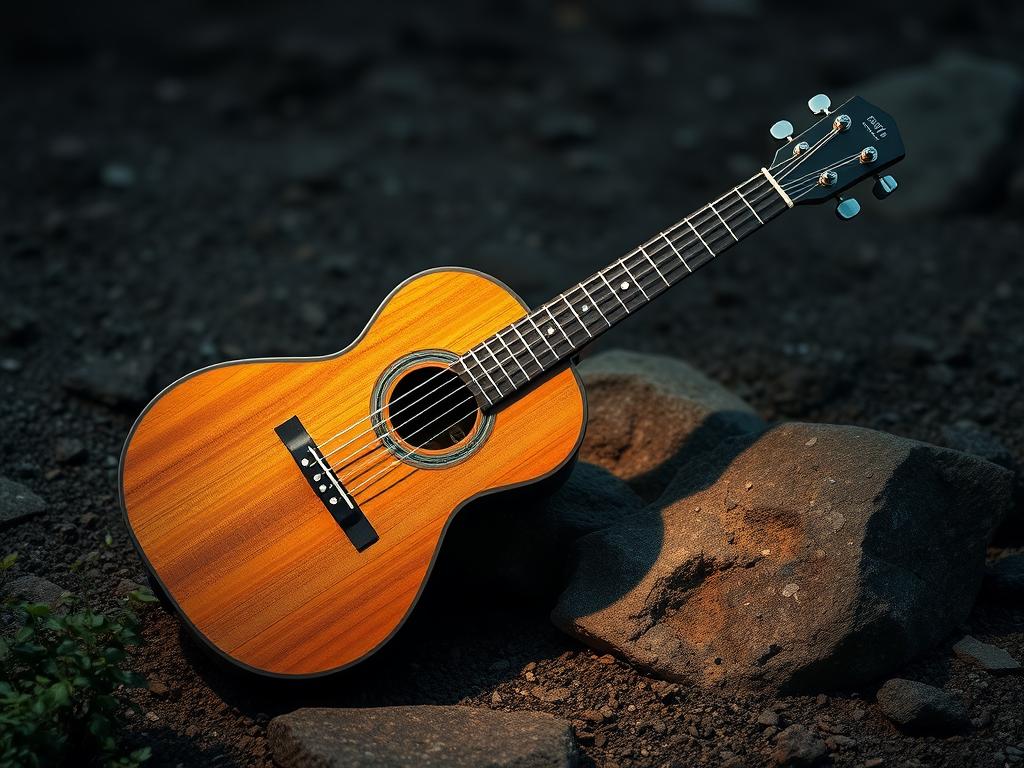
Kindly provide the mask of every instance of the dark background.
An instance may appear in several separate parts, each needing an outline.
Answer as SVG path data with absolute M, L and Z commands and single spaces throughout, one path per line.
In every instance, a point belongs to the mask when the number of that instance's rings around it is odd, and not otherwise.
M 417 270 L 454 263 L 493 273 L 533 304 L 545 300 L 767 164 L 775 150 L 766 130 L 779 117 L 809 126 L 806 98 L 823 90 L 837 103 L 869 81 L 909 67 L 931 72 L 939 57 L 959 52 L 1021 69 L 1024 14 L 1019 3 L 771 4 L 755 1 L 664 3 L 334 3 L 20 4 L 0 24 L 0 455 L 3 471 L 48 500 L 47 514 L 2 534 L 24 569 L 76 589 L 67 567 L 89 551 L 102 551 L 95 575 L 101 596 L 113 595 L 122 579 L 144 580 L 117 508 L 116 463 L 124 437 L 142 404 L 166 384 L 195 368 L 233 357 L 324 354 L 346 346 L 395 284 Z M 854 423 L 942 444 L 945 427 L 968 418 L 1005 446 L 1014 463 L 1024 457 L 1020 376 L 1024 347 L 1024 272 L 1019 221 L 1024 199 L 1016 108 L 989 111 L 984 93 L 960 92 L 952 83 L 927 103 L 880 103 L 894 118 L 918 123 L 905 163 L 893 170 L 913 204 L 887 211 L 874 204 L 850 224 L 837 223 L 828 206 L 798 209 L 599 343 L 682 356 L 748 399 L 767 418 Z M 266 761 L 267 718 L 303 703 L 509 703 L 524 665 L 535 661 L 551 681 L 576 678 L 597 693 L 619 689 L 622 704 L 651 695 L 651 680 L 621 665 L 607 665 L 547 624 L 551 598 L 472 596 L 437 603 L 380 662 L 312 691 L 276 693 L 219 669 L 160 612 L 150 616 L 143 670 L 160 685 L 139 699 L 149 716 L 135 719 L 131 739 L 154 745 L 154 765 L 212 761 L 230 766 Z M 660 735 L 625 718 L 583 749 L 596 764 L 716 763 L 726 748 L 757 764 L 769 751 L 732 703 L 686 691 L 673 704 L 676 720 L 695 725 Z M 964 765 L 1022 738 L 1020 721 L 1002 736 L 981 731 L 953 745 L 898 738 L 868 717 L 849 764 L 874 756 Z M 857 709 L 856 691 L 831 699 L 791 698 L 794 719 Z M 1020 689 L 1011 683 L 992 699 L 1019 713 Z M 954 195 L 933 191 L 965 156 Z M 978 130 L 998 133 L 983 155 L 970 151 Z M 106 379 L 81 385 L 83 363 Z M 1021 642 L 1019 619 L 999 630 Z M 925 658 L 916 675 L 944 674 Z M 529 705 L 573 717 L 555 702 Z

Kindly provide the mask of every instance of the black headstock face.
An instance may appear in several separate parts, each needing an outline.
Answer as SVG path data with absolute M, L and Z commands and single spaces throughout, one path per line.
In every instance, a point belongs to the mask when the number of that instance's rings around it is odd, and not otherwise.
M 841 199 L 837 213 L 842 218 L 850 218 L 860 209 L 855 200 L 842 201 L 841 193 L 868 177 L 877 177 L 874 190 L 876 197 L 884 198 L 896 188 L 896 181 L 890 176 L 882 175 L 882 171 L 905 157 L 905 150 L 894 120 L 891 116 L 857 96 L 830 111 L 827 97 L 817 96 L 808 103 L 811 109 L 826 115 L 808 129 L 790 139 L 777 152 L 768 170 L 795 204 L 820 203 L 833 198 Z M 775 138 L 787 138 L 781 135 L 773 127 Z

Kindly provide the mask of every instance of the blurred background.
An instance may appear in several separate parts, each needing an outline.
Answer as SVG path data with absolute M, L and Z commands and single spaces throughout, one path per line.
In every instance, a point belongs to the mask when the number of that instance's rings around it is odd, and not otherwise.
M 326 354 L 350 343 L 391 288 L 414 271 L 453 263 L 492 273 L 533 304 L 542 302 L 768 164 L 776 149 L 767 128 L 783 117 L 802 130 L 814 122 L 805 100 L 822 91 L 836 103 L 859 93 L 889 112 L 900 125 L 909 156 L 893 170 L 901 187 L 884 203 L 857 189 L 862 215 L 842 224 L 827 205 L 797 209 L 598 343 L 683 357 L 749 400 L 765 417 L 854 423 L 946 445 L 982 433 L 1011 465 L 1024 458 L 1020 377 L 1024 359 L 1024 272 L 1020 221 L 1024 206 L 1024 149 L 1019 141 L 1024 9 L 1018 2 L 776 3 L 754 0 L 397 3 L 211 2 L 169 4 L 32 2 L 7 9 L 0 36 L 0 451 L 5 473 L 46 493 L 52 515 L 9 533 L 26 569 L 67 580 L 66 566 L 111 531 L 102 579 L 145 578 L 118 519 L 115 472 L 122 441 L 142 405 L 166 384 L 196 368 L 232 357 Z M 184 706 L 169 707 L 145 738 L 165 741 L 157 764 L 222 755 L 229 764 L 264 759 L 265 707 L 214 676 L 214 693 L 181 660 L 174 621 L 163 618 L 146 662 L 151 675 L 180 678 Z M 462 660 L 482 643 L 496 646 L 478 656 L 559 653 L 567 645 L 547 624 L 543 609 L 509 634 L 443 636 L 421 652 L 430 679 L 388 678 L 393 700 L 449 700 L 490 694 L 486 683 L 468 677 Z M 215 724 L 221 738 L 188 731 L 197 716 Z

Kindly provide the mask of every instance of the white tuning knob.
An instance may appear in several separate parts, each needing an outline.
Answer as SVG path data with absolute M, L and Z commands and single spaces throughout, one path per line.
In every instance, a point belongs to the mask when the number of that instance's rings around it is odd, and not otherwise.
M 792 123 L 787 120 L 780 120 L 771 126 L 770 131 L 771 136 L 777 140 L 783 140 L 787 141 L 791 140 L 794 129 Z
M 808 99 L 808 106 L 813 115 L 822 114 L 826 115 L 830 114 L 829 109 L 831 102 L 830 98 L 824 94 L 818 94 Z

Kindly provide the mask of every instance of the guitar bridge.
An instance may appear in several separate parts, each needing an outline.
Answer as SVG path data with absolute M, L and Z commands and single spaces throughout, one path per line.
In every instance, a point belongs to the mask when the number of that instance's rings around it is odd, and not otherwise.
M 357 502 L 348 492 L 296 415 L 275 428 L 276 433 L 291 455 L 299 470 L 321 502 L 345 533 L 357 551 L 362 551 L 377 541 L 378 535 L 359 507 Z

